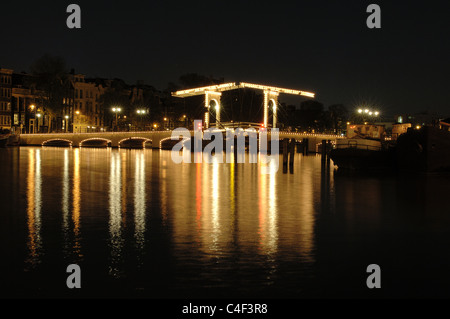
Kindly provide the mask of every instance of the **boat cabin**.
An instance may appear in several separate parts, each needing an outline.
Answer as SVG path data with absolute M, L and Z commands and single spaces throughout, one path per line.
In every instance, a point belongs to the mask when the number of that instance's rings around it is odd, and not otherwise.
M 380 139 L 383 137 L 383 133 L 385 133 L 385 129 L 384 125 L 366 124 L 348 124 L 347 127 L 347 133 L 346 137 L 349 139 L 358 138 L 365 138 Z

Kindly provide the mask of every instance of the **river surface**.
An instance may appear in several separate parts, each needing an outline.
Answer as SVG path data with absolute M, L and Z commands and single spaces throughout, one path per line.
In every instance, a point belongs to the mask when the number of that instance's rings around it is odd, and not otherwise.
M 274 174 L 261 174 L 261 163 L 173 163 L 170 151 L 80 148 L 18 147 L 0 149 L 1 207 L 0 214 L 1 298 L 64 297 L 112 297 L 181 298 L 202 297 L 295 298 L 450 298 L 450 176 L 446 175 L 350 175 L 337 172 L 317 155 L 296 154 L 293 173 L 283 173 L 282 167 Z M 68 289 L 66 284 L 68 264 L 78 264 L 81 269 L 81 289 Z M 370 263 L 381 267 L 381 288 L 368 289 L 366 283 Z

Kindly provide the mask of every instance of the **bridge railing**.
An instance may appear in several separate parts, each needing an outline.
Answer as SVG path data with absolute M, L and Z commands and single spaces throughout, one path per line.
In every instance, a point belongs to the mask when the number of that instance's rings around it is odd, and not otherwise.
M 105 136 L 124 135 L 147 134 L 167 134 L 173 132 L 168 130 L 161 130 L 156 131 L 134 131 L 112 132 L 92 132 L 80 133 L 76 132 L 58 133 L 30 133 L 20 134 L 20 136 L 25 137 L 40 137 L 63 136 L 78 136 L 82 135 L 95 136 Z M 316 137 L 336 139 L 345 139 L 346 137 L 339 135 L 328 134 L 320 133 L 306 133 L 287 131 L 279 131 L 278 134 L 284 136 L 295 136 L 312 137 Z M 269 129 L 268 133 L 270 136 L 271 132 Z M 193 130 L 189 130 L 189 132 L 193 133 Z
M 62 136 L 85 135 L 112 135 L 133 134 L 137 134 L 135 133 L 145 134 L 154 133 L 152 134 L 161 133 L 165 133 L 169 132 L 166 130 L 162 130 L 164 131 L 131 131 L 115 132 L 111 131 L 99 132 L 76 132 L 54 133 L 24 133 L 19 135 L 22 136 L 49 136 L 53 135 Z

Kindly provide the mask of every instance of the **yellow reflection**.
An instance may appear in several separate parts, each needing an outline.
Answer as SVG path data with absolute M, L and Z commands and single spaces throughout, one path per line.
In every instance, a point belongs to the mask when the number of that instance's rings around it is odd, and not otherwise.
M 202 240 L 203 248 L 207 250 L 210 250 L 212 246 L 211 243 L 211 228 L 212 230 L 211 219 L 212 208 L 211 206 L 212 202 L 212 198 L 211 173 L 207 170 L 210 169 L 212 164 L 204 164 L 200 163 L 202 170 L 202 221 L 201 219 L 202 227 L 200 236 Z
M 28 240 L 27 247 L 28 245 L 29 254 L 27 262 L 33 266 L 34 266 L 40 263 L 40 259 L 42 247 L 41 228 L 41 209 L 42 201 L 41 197 L 42 191 L 41 187 L 42 183 L 41 176 L 41 156 L 39 149 L 30 149 L 28 156 L 28 165 L 27 188 L 27 202 L 28 200 L 27 212 Z
M 135 230 L 135 235 L 136 245 L 138 249 L 142 250 L 144 247 L 144 234 L 146 226 L 145 214 L 146 210 L 146 199 L 145 166 L 145 162 L 144 153 L 142 152 L 135 155 L 135 174 L 134 197 L 134 208 Z
M 69 182 L 69 150 L 65 148 L 64 153 L 63 173 L 62 186 L 62 201 L 63 223 L 64 245 L 64 250 L 66 254 L 68 253 L 69 219 L 69 187 L 70 189 Z
M 69 154 L 69 150 L 65 148 L 64 153 L 63 174 L 62 187 L 63 185 L 62 198 L 62 202 L 63 222 L 63 227 L 66 231 L 68 229 L 68 225 L 69 205 Z
M 273 171 L 271 174 L 259 174 L 260 181 L 259 184 L 259 223 L 260 245 L 260 249 L 267 254 L 272 254 L 277 251 L 278 241 L 277 216 L 276 205 L 277 198 L 276 187 L 276 175 Z M 267 165 L 273 165 L 273 161 L 272 161 Z
M 269 189 L 268 195 L 269 199 L 268 222 L 268 230 L 269 236 L 268 247 L 270 247 L 270 253 L 274 253 L 277 249 L 278 236 L 277 217 L 278 216 L 277 211 L 277 203 L 276 180 L 276 175 L 274 171 L 269 175 Z M 273 160 L 271 164 L 275 166 Z
M 159 176 L 161 184 L 161 213 L 162 217 L 163 225 L 165 225 L 167 221 L 168 201 L 167 180 L 167 160 L 163 159 L 163 154 L 164 154 L 162 150 L 161 149 L 159 153 L 160 157 L 160 163 L 163 163 L 162 164 L 159 171 Z
M 119 153 L 115 152 L 111 154 L 110 174 L 109 189 L 109 210 L 110 214 L 109 225 L 111 256 L 111 264 L 109 270 L 109 274 L 113 276 L 119 276 L 120 272 L 119 265 L 121 257 L 121 253 L 123 244 L 121 230 L 121 221 L 122 223 L 121 211 L 121 161 Z
M 224 207 L 219 206 L 220 196 L 220 172 L 219 168 L 225 165 L 218 162 L 218 159 L 213 158 L 213 163 L 197 163 L 197 189 L 196 193 L 197 199 L 197 224 L 200 230 L 199 235 L 201 239 L 203 248 L 207 252 L 215 255 L 221 253 L 219 243 L 225 243 L 225 238 L 221 237 L 220 209 Z M 200 173 L 200 169 L 203 171 Z M 201 198 L 199 195 L 201 192 Z
M 320 166 L 320 161 L 313 157 L 301 157 L 305 165 L 300 167 L 299 172 L 289 176 L 289 183 L 291 187 L 287 187 L 287 192 L 283 195 L 287 198 L 297 198 L 298 205 L 295 211 L 297 217 L 294 223 L 283 225 L 283 228 L 291 228 L 290 232 L 297 234 L 291 238 L 292 242 L 287 244 L 298 246 L 299 252 L 305 262 L 315 262 L 313 251 L 314 247 L 314 234 L 315 212 L 314 203 L 320 202 L 320 183 L 318 182 L 320 177 L 315 174 L 314 167 Z
M 198 162 L 194 165 L 196 165 L 196 196 L 195 194 L 196 202 L 196 216 L 197 230 L 198 234 L 200 233 L 202 226 L 202 174 L 202 164 Z
M 229 192 L 230 206 L 231 220 L 231 225 L 233 225 L 235 221 L 236 216 L 235 215 L 236 211 L 235 194 L 235 167 L 234 156 L 234 152 L 231 152 L 230 161 L 230 175 L 229 184 L 230 188 Z
M 122 208 L 122 223 L 124 227 L 126 226 L 126 222 L 127 204 L 127 186 L 126 188 L 127 180 L 127 162 L 129 153 L 126 149 L 125 151 L 121 153 L 122 166 L 122 185 L 121 190 L 122 202 L 121 200 Z
M 73 252 L 81 258 L 80 231 L 80 210 L 81 192 L 80 187 L 81 189 L 80 170 L 80 149 L 76 148 L 74 151 L 73 184 L 73 210 L 72 219 L 74 227 L 74 237 L 75 237 L 74 241 Z
M 212 212 L 211 210 L 212 216 L 212 249 L 217 249 L 217 245 L 219 240 L 220 233 L 219 212 L 219 167 L 220 163 L 214 162 L 212 165 L 212 187 L 211 191 L 212 195 Z M 215 158 L 212 160 L 217 161 Z

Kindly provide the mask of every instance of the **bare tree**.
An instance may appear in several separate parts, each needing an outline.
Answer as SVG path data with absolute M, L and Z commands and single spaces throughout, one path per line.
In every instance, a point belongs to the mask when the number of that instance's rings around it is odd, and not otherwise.
M 36 87 L 43 95 L 42 99 L 44 102 L 43 113 L 48 116 L 49 121 L 48 130 L 49 132 L 53 130 L 54 123 L 57 117 L 62 115 L 64 108 L 64 103 L 65 99 L 71 98 L 72 85 L 68 76 L 64 59 L 61 57 L 45 54 L 34 62 L 30 68 L 33 75 L 33 80 Z

